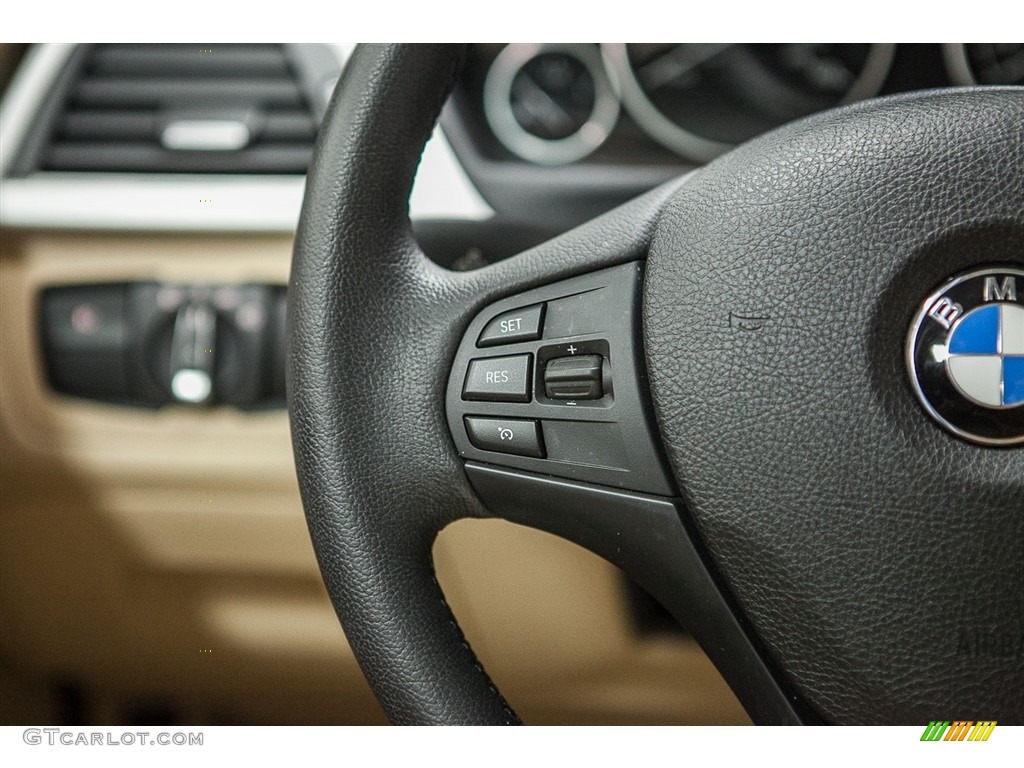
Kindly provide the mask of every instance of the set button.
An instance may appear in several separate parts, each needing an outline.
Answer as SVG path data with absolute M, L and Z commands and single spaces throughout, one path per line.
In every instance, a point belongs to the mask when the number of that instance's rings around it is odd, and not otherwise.
M 478 338 L 477 347 L 485 347 L 539 339 L 541 335 L 544 315 L 544 304 L 539 304 L 504 313 L 492 319 L 485 327 Z

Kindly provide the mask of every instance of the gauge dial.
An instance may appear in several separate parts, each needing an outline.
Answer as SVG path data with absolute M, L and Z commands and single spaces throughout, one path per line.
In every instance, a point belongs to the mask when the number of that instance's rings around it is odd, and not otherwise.
M 960 85 L 1024 85 L 1024 43 L 956 43 L 943 46 L 943 52 L 947 70 L 953 82 Z
M 788 121 L 823 109 L 876 95 L 891 66 L 894 45 L 808 43 L 804 44 L 607 44 L 602 47 L 607 64 L 620 81 L 624 106 L 651 136 L 673 151 L 699 161 L 708 161 L 734 145 Z
M 619 113 L 619 100 L 596 46 L 576 44 L 513 45 L 505 47 L 491 66 L 484 87 L 484 110 L 488 123 L 495 135 L 507 149 L 522 158 L 539 164 L 556 165 L 576 161 L 591 153 L 604 142 L 614 127 Z

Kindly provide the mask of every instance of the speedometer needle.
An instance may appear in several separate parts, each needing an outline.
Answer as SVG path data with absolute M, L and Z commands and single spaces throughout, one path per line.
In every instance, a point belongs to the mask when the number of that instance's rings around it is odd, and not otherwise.
M 512 95 L 519 100 L 520 104 L 537 120 L 550 130 L 560 130 L 572 123 L 572 116 L 553 97 L 528 74 L 514 82 Z
M 734 44 L 709 44 L 705 45 L 689 44 L 681 44 L 646 64 L 638 70 L 638 79 L 648 92 L 652 92 L 708 61 L 732 46 Z

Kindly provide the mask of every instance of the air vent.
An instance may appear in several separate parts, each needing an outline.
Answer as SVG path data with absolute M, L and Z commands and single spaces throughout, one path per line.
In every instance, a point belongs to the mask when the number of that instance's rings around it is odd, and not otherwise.
M 307 170 L 328 84 L 337 76 L 337 64 L 323 46 L 169 44 L 133 45 L 93 45 L 79 57 L 79 66 L 65 90 L 65 97 L 50 119 L 49 141 L 39 148 L 34 168 L 45 171 L 252 174 L 302 174 Z

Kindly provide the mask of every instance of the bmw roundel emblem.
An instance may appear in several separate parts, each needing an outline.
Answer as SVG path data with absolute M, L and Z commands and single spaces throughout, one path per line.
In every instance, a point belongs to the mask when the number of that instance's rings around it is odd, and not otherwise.
M 907 364 L 913 389 L 927 412 L 943 427 L 962 438 L 985 445 L 1008 446 L 1024 443 L 1024 269 L 1006 267 L 980 270 L 961 275 L 949 281 L 924 301 L 916 313 L 907 341 Z

